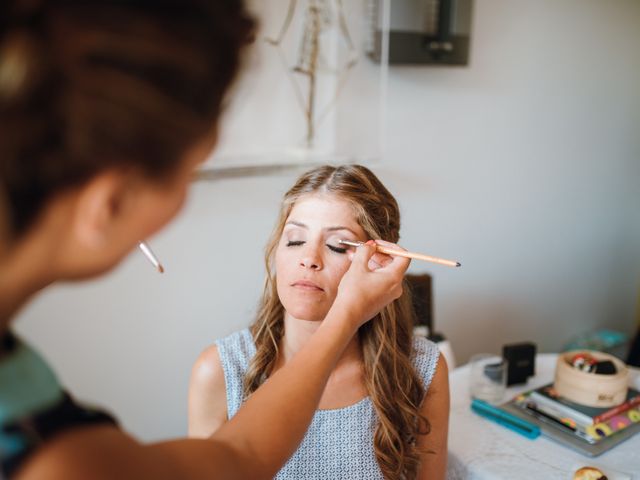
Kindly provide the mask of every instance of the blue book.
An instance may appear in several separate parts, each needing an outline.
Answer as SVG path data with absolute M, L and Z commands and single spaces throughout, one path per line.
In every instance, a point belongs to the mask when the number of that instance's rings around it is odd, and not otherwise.
M 484 417 L 516 432 L 528 438 L 533 439 L 537 438 L 541 433 L 540 428 L 536 425 L 526 421 L 500 408 L 478 399 L 473 399 L 471 405 L 471 409 L 476 413 Z

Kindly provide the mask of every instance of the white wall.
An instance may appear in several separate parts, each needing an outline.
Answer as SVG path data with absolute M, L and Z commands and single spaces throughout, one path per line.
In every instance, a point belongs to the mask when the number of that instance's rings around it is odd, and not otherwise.
M 403 246 L 462 261 L 462 269 L 413 265 L 414 270 L 428 269 L 435 277 L 435 325 L 450 338 L 460 361 L 477 351 L 496 351 L 505 342 L 534 340 L 544 352 L 560 348 L 572 335 L 600 325 L 628 332 L 633 331 L 640 270 L 640 1 L 548 0 L 479 0 L 474 11 L 471 66 L 464 68 L 404 67 L 391 69 L 388 95 L 387 146 L 382 163 L 374 168 L 400 202 L 403 213 Z M 21 314 L 17 329 L 45 353 L 77 396 L 108 406 L 119 416 L 124 426 L 144 439 L 158 439 L 186 433 L 186 395 L 190 365 L 200 351 L 215 338 L 249 324 L 262 282 L 262 248 L 270 231 L 281 195 L 294 179 L 294 174 L 195 184 L 190 205 L 179 219 L 150 243 L 166 264 L 167 273 L 160 277 L 138 252 L 107 278 L 81 285 L 57 286 L 46 291 Z

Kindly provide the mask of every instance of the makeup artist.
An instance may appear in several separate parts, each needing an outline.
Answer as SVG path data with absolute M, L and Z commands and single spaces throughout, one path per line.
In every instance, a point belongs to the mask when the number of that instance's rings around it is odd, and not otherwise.
M 40 290 L 60 280 L 79 280 L 94 277 L 112 269 L 142 240 L 162 228 L 181 208 L 194 170 L 215 145 L 217 123 L 226 92 L 238 68 L 240 51 L 253 35 L 254 24 L 237 0 L 3 0 L 0 4 L 0 293 L 0 476 L 25 479 L 178 478 L 272 478 L 303 438 L 332 368 L 358 327 L 401 294 L 401 282 L 409 261 L 400 257 L 377 258 L 384 266 L 373 272 L 366 267 L 375 250 L 369 246 L 359 249 L 340 284 L 336 300 L 321 327 L 301 351 L 252 395 L 240 411 L 208 440 L 178 440 L 144 446 L 119 429 L 116 420 L 107 412 L 85 407 L 64 390 L 47 362 L 33 349 L 11 333 L 11 321 L 27 301 Z

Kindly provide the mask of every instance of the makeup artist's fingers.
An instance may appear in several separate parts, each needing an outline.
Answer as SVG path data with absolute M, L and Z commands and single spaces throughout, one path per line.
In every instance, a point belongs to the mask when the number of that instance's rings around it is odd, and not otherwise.
M 388 264 L 393 260 L 393 256 L 391 256 L 382 252 L 376 252 L 372 257 L 369 263 L 370 269 L 376 269 L 384 266 Z M 387 241 L 381 240 L 375 240 L 374 242 L 378 245 L 396 250 L 406 251 L 405 249 L 393 243 Z
M 409 264 L 409 260 L 403 257 L 391 257 L 385 261 L 385 265 L 375 270 L 370 270 L 369 263 L 376 252 L 373 244 L 367 244 L 357 248 L 350 267 L 343 277 L 339 287 L 338 294 L 333 306 L 352 313 L 353 317 L 351 320 L 358 326 L 374 317 L 379 311 L 402 294 L 402 284 L 404 276 Z
M 350 254 L 350 258 L 352 262 L 352 269 L 354 264 L 358 265 L 357 269 L 358 268 L 365 268 L 369 260 L 376 252 L 375 247 L 373 241 L 369 241 L 359 247 L 354 249 L 353 253 Z
M 386 259 L 384 259 L 380 258 L 380 254 L 376 253 L 372 257 L 368 262 L 368 268 L 373 271 L 382 268 L 386 263 Z M 375 258 L 373 257 L 377 257 L 377 259 Z
M 357 247 L 351 246 L 348 247 L 347 252 L 348 258 L 352 263 L 357 253 L 362 250 L 367 248 L 365 245 L 369 245 L 368 249 L 369 248 L 373 248 L 374 244 L 373 240 L 370 240 L 366 242 Z
M 407 251 L 404 248 L 394 243 L 378 239 L 373 241 L 378 245 L 390 248 L 391 248 L 395 250 Z
M 387 264 L 391 259 L 388 255 L 374 251 L 370 254 L 366 254 L 369 258 L 367 265 L 370 270 L 375 270 Z M 375 244 L 374 240 L 370 240 L 361 247 L 350 249 L 348 252 L 349 258 L 352 262 L 357 252 L 365 253 L 361 251 L 365 248 L 365 245 L 369 245 L 369 248 L 374 246 Z
M 393 256 L 386 254 L 382 252 L 374 251 L 367 264 L 369 269 L 373 271 L 385 266 L 393 261 Z M 369 240 L 366 244 L 372 245 L 376 244 L 382 246 L 396 250 L 405 251 L 405 249 L 396 244 L 382 240 Z M 352 261 L 357 251 L 362 249 L 362 246 L 357 249 L 350 249 L 348 253 L 350 261 Z
M 376 251 L 370 261 L 373 261 L 379 264 L 381 270 L 387 269 L 388 266 L 391 271 L 396 269 L 400 269 L 403 276 L 411 261 L 411 259 L 404 257 L 394 255 L 390 255 Z M 390 248 L 394 250 L 407 251 L 394 243 L 377 240 L 376 244 Z

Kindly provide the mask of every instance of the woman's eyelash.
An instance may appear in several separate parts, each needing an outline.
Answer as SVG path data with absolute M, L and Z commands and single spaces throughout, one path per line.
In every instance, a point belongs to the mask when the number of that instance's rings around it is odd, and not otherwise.
M 343 254 L 347 252 L 347 248 L 343 248 L 334 246 L 333 245 L 327 244 L 327 247 L 331 250 L 337 253 Z
M 346 248 L 339 247 L 328 244 L 325 245 L 332 251 L 337 253 L 344 254 L 346 253 L 348 249 Z M 304 245 L 305 241 L 288 241 L 286 244 L 287 247 L 292 247 Z

